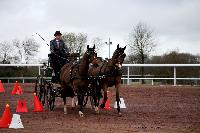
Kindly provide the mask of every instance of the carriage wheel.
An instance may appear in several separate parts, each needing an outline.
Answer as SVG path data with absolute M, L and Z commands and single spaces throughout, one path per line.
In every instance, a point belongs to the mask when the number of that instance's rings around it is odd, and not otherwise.
M 36 80 L 35 85 L 35 92 L 37 96 L 44 107 L 45 102 L 46 94 L 45 84 L 46 86 L 45 79 L 40 75 L 39 75 Z
M 52 85 L 50 85 L 48 86 L 47 95 L 47 102 L 48 108 L 52 111 L 54 109 L 55 105 L 55 95 L 52 88 Z

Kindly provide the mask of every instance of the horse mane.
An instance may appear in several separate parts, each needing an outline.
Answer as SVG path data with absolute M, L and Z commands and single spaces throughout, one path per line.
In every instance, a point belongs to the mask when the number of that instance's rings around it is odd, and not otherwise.
M 119 58 L 120 52 L 122 52 L 123 49 L 123 53 L 125 48 L 122 48 L 118 47 L 114 52 L 111 59 L 107 59 L 103 60 L 102 58 L 97 58 L 97 61 L 95 63 L 97 64 L 95 64 L 91 67 L 89 71 L 89 75 L 93 76 L 104 75 L 110 74 L 114 72 L 112 71 L 115 71 L 116 67 L 116 63 L 118 63 L 117 59 Z
M 84 76 L 88 75 L 89 63 L 88 57 L 87 56 L 87 52 L 85 52 L 83 56 L 80 60 L 79 67 L 78 65 L 79 69 L 79 75 L 84 75 Z

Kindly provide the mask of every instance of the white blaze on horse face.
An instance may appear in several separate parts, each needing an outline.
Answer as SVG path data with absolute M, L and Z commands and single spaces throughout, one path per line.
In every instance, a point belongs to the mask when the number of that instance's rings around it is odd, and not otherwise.
M 119 66 L 117 67 L 121 68 L 122 66 L 123 65 L 119 63 Z
M 117 67 L 122 68 L 122 64 L 120 63 L 116 64 L 116 66 L 119 66 Z
M 94 62 L 95 61 L 97 61 L 97 59 L 95 55 L 93 57 Z

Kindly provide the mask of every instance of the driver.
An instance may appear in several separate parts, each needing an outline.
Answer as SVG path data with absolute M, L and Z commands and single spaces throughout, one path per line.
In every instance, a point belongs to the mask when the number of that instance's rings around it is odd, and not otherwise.
M 54 39 L 50 41 L 50 49 L 51 53 L 56 53 L 65 54 L 69 52 L 68 47 L 67 47 L 62 39 L 62 35 L 60 31 L 56 31 L 54 35 L 56 37 Z
M 50 41 L 50 47 L 51 57 L 50 57 L 51 59 L 53 70 L 54 71 L 52 77 L 52 82 L 54 83 L 59 82 L 59 73 L 62 67 L 66 62 L 67 61 L 66 56 L 69 51 L 68 47 L 67 47 L 62 39 L 62 35 L 60 31 L 56 31 L 54 35 L 55 37 L 54 39 Z

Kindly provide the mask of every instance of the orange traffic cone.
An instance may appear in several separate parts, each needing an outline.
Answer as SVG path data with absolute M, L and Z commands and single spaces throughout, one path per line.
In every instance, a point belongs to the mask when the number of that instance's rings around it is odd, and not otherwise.
M 105 105 L 104 109 L 107 110 L 111 110 L 110 103 L 110 99 L 108 95 L 109 95 L 109 91 L 107 91 L 107 97 L 108 97 L 106 102 Z M 104 100 L 103 98 L 102 102 L 103 104 Z
M 13 96 L 15 93 L 16 95 L 16 93 L 18 89 L 18 85 L 19 87 L 18 82 L 17 80 L 12 91 Z
M 24 100 L 19 100 L 18 99 L 17 104 L 16 112 L 28 112 L 28 110 L 26 106 L 26 101 Z
M 105 104 L 105 105 L 104 109 L 107 110 L 111 110 L 110 103 L 110 99 L 108 98 Z
M 34 93 L 34 108 L 33 112 L 40 112 L 44 111 L 43 107 L 41 103 L 36 95 L 36 93 Z
M 0 93 L 6 92 L 5 91 L 3 85 L 0 79 Z
M 8 128 L 11 122 L 11 115 L 10 110 L 10 106 L 7 104 L 4 111 L 0 121 L 0 128 Z
M 23 90 L 22 90 L 21 86 L 18 86 L 16 93 L 16 94 L 20 95 L 18 94 L 23 94 Z

